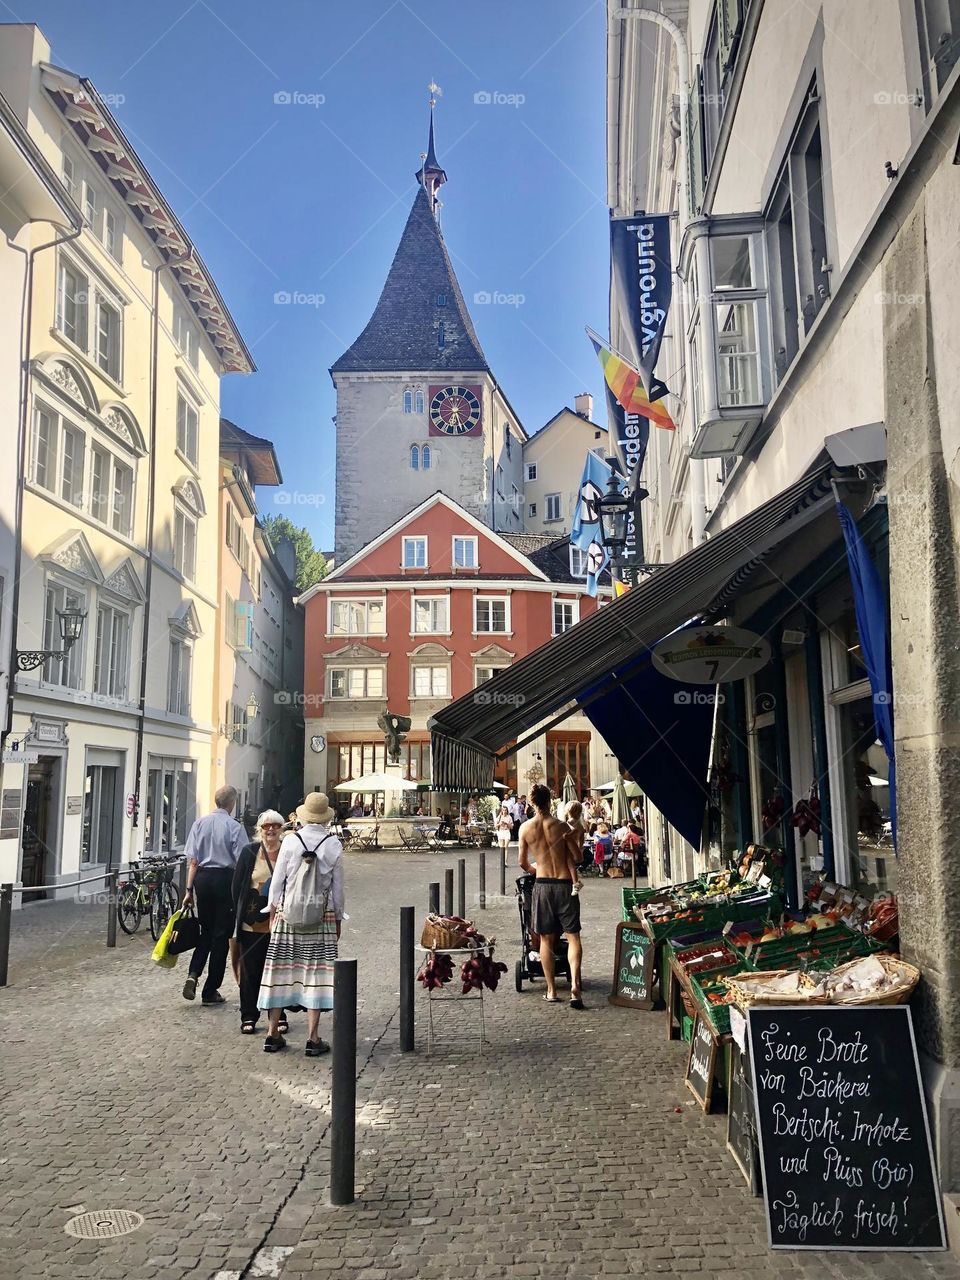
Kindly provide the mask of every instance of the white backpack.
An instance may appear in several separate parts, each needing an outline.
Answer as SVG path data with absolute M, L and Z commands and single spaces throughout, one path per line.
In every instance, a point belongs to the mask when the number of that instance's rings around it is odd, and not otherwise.
M 295 832 L 305 851 L 293 880 L 285 887 L 282 904 L 283 920 L 296 927 L 314 927 L 322 923 L 327 912 L 334 871 L 322 872 L 316 854 L 318 849 L 332 834 L 325 835 L 314 850 L 309 849 L 299 832 Z

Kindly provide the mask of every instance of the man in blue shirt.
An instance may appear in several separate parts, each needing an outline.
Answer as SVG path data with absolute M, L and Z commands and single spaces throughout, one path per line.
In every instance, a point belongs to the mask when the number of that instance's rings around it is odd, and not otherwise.
M 215 794 L 216 809 L 210 814 L 196 820 L 188 834 L 185 850 L 188 866 L 184 906 L 192 906 L 196 889 L 198 919 L 201 931 L 200 941 L 193 953 L 182 993 L 187 1001 L 195 998 L 198 980 L 209 960 L 207 975 L 202 992 L 202 1004 L 212 1006 L 226 1002 L 219 989 L 224 977 L 234 919 L 231 890 L 233 873 L 240 852 L 249 841 L 242 825 L 231 815 L 236 806 L 238 794 L 235 788 L 223 785 Z

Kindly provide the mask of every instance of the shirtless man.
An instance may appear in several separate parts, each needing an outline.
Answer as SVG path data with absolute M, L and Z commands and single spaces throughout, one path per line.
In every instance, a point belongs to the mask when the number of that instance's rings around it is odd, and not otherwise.
M 519 835 L 519 865 L 528 873 L 536 875 L 532 899 L 532 930 L 540 935 L 540 958 L 547 985 L 546 1001 L 557 1004 L 554 957 L 556 946 L 561 932 L 567 940 L 571 979 L 570 1008 L 584 1010 L 581 994 L 581 974 L 582 954 L 579 897 L 572 894 L 579 860 L 578 838 L 571 828 L 550 815 L 551 793 L 545 785 L 535 785 L 530 796 L 536 815 L 522 824 Z

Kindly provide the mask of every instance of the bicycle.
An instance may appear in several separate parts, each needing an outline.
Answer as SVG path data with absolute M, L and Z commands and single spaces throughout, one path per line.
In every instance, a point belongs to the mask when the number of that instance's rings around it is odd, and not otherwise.
M 174 883 L 174 870 L 178 863 L 166 859 L 144 857 L 139 864 L 132 864 L 130 870 L 131 879 L 119 887 L 117 901 L 118 923 L 125 933 L 132 935 L 139 929 L 144 913 L 149 915 L 150 931 L 154 941 L 158 941 L 172 915 L 180 905 L 179 889 Z

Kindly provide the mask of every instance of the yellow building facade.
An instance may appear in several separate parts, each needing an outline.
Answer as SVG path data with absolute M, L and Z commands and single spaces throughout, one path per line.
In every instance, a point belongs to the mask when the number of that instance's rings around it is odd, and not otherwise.
M 68 882 L 145 853 L 179 850 L 195 813 L 207 809 L 215 785 L 218 557 L 206 552 L 219 542 L 220 376 L 253 370 L 253 362 L 200 256 L 92 84 L 49 63 L 49 47 L 35 26 L 6 26 L 0 56 L 0 89 L 85 217 L 82 231 L 52 235 L 50 225 L 36 225 L 22 236 L 29 256 L 27 392 L 21 410 L 23 500 L 15 646 L 18 652 L 6 749 L 24 753 L 23 763 L 5 763 L 2 783 L 6 819 L 0 844 L 0 880 L 29 887 Z M 60 631 L 72 612 L 84 614 L 81 635 L 64 657 Z M 32 666 L 31 652 L 55 654 Z

